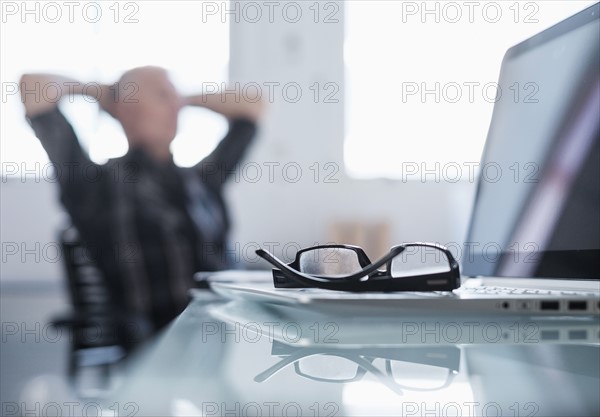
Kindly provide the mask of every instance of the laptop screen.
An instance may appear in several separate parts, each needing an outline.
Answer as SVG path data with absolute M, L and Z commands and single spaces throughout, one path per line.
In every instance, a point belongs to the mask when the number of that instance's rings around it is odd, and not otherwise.
M 480 176 L 464 254 L 461 258 L 463 273 L 468 276 L 489 276 L 600 279 L 600 28 L 600 6 L 597 4 L 508 50 L 502 64 L 497 98 L 481 164 Z

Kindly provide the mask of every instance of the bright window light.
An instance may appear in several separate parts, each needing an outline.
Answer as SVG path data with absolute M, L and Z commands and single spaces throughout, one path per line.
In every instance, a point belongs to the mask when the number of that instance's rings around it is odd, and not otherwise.
M 345 1 L 346 31 L 344 50 L 346 78 L 346 134 L 344 146 L 344 159 L 349 175 L 360 178 L 403 178 L 407 168 L 414 169 L 414 164 L 427 169 L 435 169 L 435 164 L 459 163 L 479 163 L 491 117 L 501 61 L 506 50 L 511 46 L 591 5 L 595 1 L 503 1 L 499 2 L 401 1 Z M 463 175 L 469 172 L 466 164 Z
M 120 2 L 71 2 L 77 5 L 70 11 L 66 2 L 53 2 L 55 8 L 44 8 L 45 2 L 11 2 L 18 8 L 27 7 L 30 12 L 23 14 L 21 10 L 3 15 L 1 29 L 1 53 L 0 66 L 3 89 L 0 136 L 2 175 L 6 173 L 6 165 L 18 166 L 20 170 L 35 169 L 36 164 L 43 166 L 48 163 L 46 154 L 24 118 L 24 110 L 18 93 L 13 90 L 23 73 L 54 73 L 72 77 L 83 82 L 114 83 L 125 70 L 138 66 L 154 65 L 166 68 L 177 88 L 184 94 L 196 94 L 206 88 L 226 82 L 229 62 L 229 26 L 226 20 L 210 19 L 204 23 L 202 16 L 202 2 L 180 1 L 124 1 Z M 118 122 L 99 110 L 97 105 L 81 97 L 72 100 L 62 99 L 61 106 L 93 161 L 100 163 L 125 154 L 128 148 L 124 133 Z M 180 130 L 172 145 L 175 163 L 182 166 L 191 166 L 207 155 L 226 132 L 227 122 L 221 117 L 203 109 L 184 109 L 180 116 Z M 98 6 L 101 14 L 96 14 Z

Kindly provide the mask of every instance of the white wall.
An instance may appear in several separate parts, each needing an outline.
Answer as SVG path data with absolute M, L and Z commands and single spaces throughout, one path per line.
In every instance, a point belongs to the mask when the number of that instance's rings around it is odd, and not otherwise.
M 292 25 L 279 19 L 273 22 L 231 24 L 231 79 L 240 83 L 295 82 L 301 86 L 304 98 L 295 104 L 281 99 L 281 93 L 271 106 L 260 136 L 245 162 L 239 179 L 232 182 L 227 190 L 235 226 L 231 238 L 239 249 L 241 258 L 252 262 L 254 244 L 294 247 L 327 241 L 327 228 L 330 222 L 340 220 L 387 221 L 391 224 L 391 243 L 411 241 L 463 242 L 474 189 L 474 183 L 461 183 L 378 180 L 357 180 L 347 177 L 344 172 L 343 155 L 344 122 L 343 117 L 343 20 L 340 12 L 340 22 L 333 24 L 313 24 L 309 18 Z M 20 255 L 7 256 L 4 252 L 6 242 L 25 242 L 30 249 L 36 241 L 42 246 L 55 241 L 61 218 L 54 184 L 43 181 L 22 183 L 18 180 L 11 179 L 0 184 L 1 206 L 0 223 L 3 246 L 1 280 L 53 280 L 62 277 L 62 264 L 43 261 L 53 255 L 42 256 L 39 263 L 31 262 L 32 254 L 23 263 Z M 309 87 L 315 83 L 336 82 L 341 88 L 337 96 L 339 103 L 314 103 Z M 281 174 L 285 163 L 294 163 L 302 169 L 302 177 L 295 184 Z M 324 183 L 324 177 L 336 167 L 340 170 L 334 177 L 338 183 Z M 315 184 L 314 162 L 319 162 L 320 180 Z M 256 164 L 262 168 L 262 177 L 254 182 Z M 274 174 L 270 182 L 268 163 L 276 163 Z M 325 163 L 334 163 L 325 170 Z M 287 174 L 295 175 L 291 167 Z M 403 155 L 398 155 L 399 164 Z
M 34 280 L 55 280 L 62 277 L 62 265 L 57 251 L 58 245 L 58 232 L 65 219 L 58 201 L 57 189 L 54 184 L 41 180 L 37 182 L 32 178 L 23 183 L 18 179 L 12 179 L 2 178 L 0 185 L 0 213 L 1 261 L 0 278 L 3 282 L 9 280 L 29 281 Z
M 296 163 L 302 167 L 304 176 L 298 183 L 290 184 L 279 174 L 271 184 L 265 179 L 254 184 L 244 181 L 232 185 L 228 190 L 237 225 L 233 238 L 243 246 L 249 242 L 279 242 L 281 247 L 291 242 L 305 245 L 327 241 L 327 223 L 338 220 L 389 221 L 392 227 L 392 243 L 414 240 L 446 242 L 461 242 L 465 233 L 474 187 L 472 183 L 442 183 L 401 182 L 389 180 L 356 180 L 345 176 L 343 158 L 344 123 L 343 18 L 336 24 L 315 24 L 308 18 L 291 25 L 279 19 L 276 23 L 260 25 L 247 22 L 232 26 L 231 79 L 243 82 L 295 82 L 301 85 L 305 94 L 314 82 L 334 82 L 340 86 L 339 103 L 315 103 L 308 100 L 293 104 L 281 99 L 273 103 L 263 134 L 247 160 L 261 165 L 265 162 Z M 325 175 L 324 163 L 331 162 L 340 168 L 337 185 L 320 181 L 316 185 L 310 167 L 316 161 L 321 163 L 321 173 Z M 268 171 L 266 165 L 262 171 L 265 177 Z M 398 155 L 398 162 L 402 162 L 402 155 Z M 375 84 L 372 88 L 385 88 Z M 344 2 L 339 2 L 342 11 Z

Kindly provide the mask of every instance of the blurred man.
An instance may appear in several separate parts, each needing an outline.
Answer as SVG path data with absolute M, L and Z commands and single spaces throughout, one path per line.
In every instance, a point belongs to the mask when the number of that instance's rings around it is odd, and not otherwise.
M 21 91 L 27 119 L 52 161 L 60 172 L 59 182 L 62 202 L 108 284 L 112 307 L 125 317 L 144 317 L 158 331 L 185 308 L 194 272 L 230 268 L 226 251 L 229 221 L 222 193 L 223 185 L 234 170 L 255 135 L 256 125 L 262 111 L 261 103 L 252 103 L 239 96 L 218 94 L 183 97 L 176 90 L 164 69 L 155 67 L 141 67 L 126 72 L 116 85 L 92 88 L 74 80 L 59 76 L 40 74 L 26 74 L 21 77 Z M 121 123 L 130 146 L 127 154 L 104 165 L 95 165 L 83 151 L 72 127 L 60 111 L 57 97 L 46 98 L 26 92 L 38 91 L 51 84 L 59 89 L 59 98 L 69 94 L 92 94 L 103 109 Z M 177 132 L 178 115 L 182 106 L 196 106 L 209 109 L 226 117 L 229 122 L 229 131 L 213 152 L 193 168 L 179 168 L 173 162 L 170 146 Z M 198 132 L 198 140 L 202 141 L 202 132 Z

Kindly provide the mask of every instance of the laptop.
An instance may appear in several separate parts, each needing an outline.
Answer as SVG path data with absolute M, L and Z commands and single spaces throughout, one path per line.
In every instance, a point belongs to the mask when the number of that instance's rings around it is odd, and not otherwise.
M 264 282 L 212 282 L 211 287 L 222 296 L 280 304 L 303 304 L 317 308 L 342 307 L 390 307 L 423 312 L 453 311 L 471 314 L 476 312 L 581 316 L 600 313 L 600 2 L 509 49 L 503 60 L 498 84 L 504 95 L 496 101 L 481 163 L 481 168 L 465 246 L 461 259 L 462 286 L 453 292 L 410 293 L 349 293 L 316 289 L 275 289 L 269 275 Z

